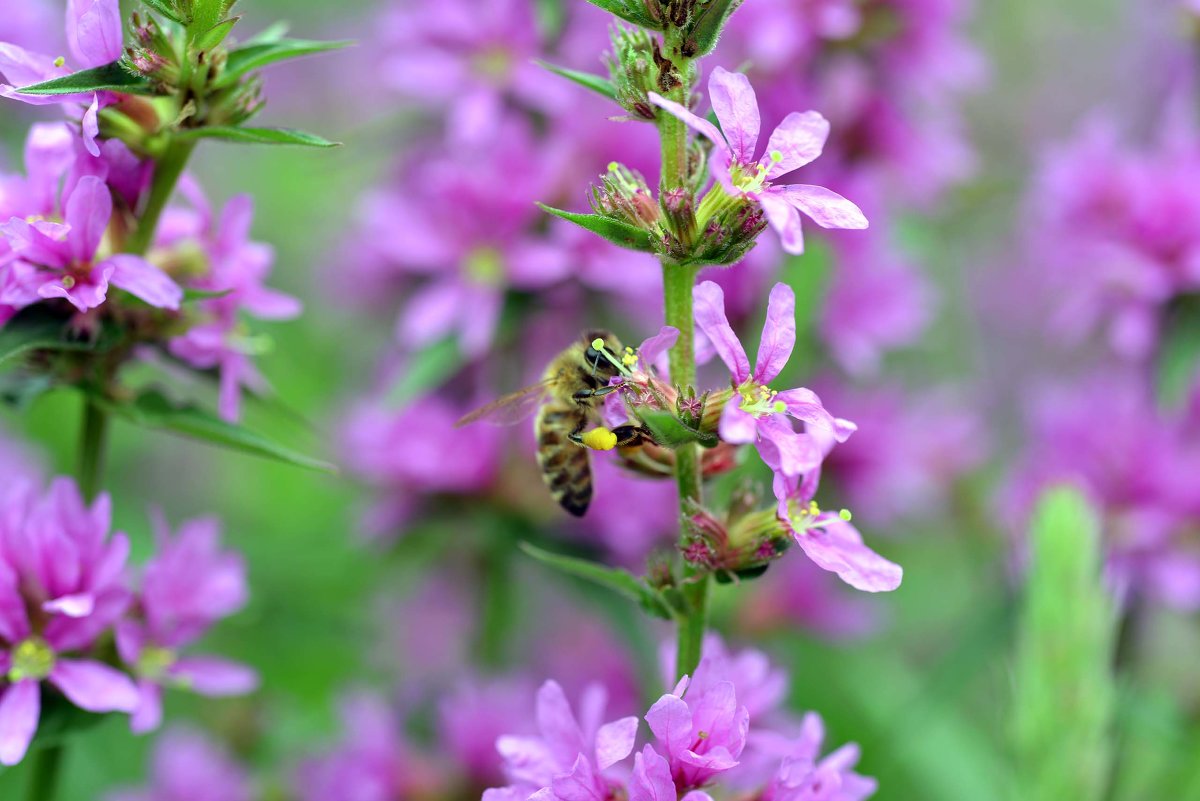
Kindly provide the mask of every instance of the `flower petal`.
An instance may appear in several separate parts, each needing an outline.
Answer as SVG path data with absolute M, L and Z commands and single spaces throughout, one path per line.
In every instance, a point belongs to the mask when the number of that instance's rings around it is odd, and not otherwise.
M 710 340 L 719 356 L 733 374 L 736 383 L 740 384 L 750 377 L 749 361 L 744 349 L 729 323 L 725 313 L 724 294 L 720 286 L 710 281 L 705 281 L 695 287 L 693 292 L 695 308 L 695 322 Z
M 605 724 L 598 729 L 595 738 L 595 751 L 598 770 L 602 771 L 626 758 L 632 751 L 635 743 L 639 722 L 637 717 L 630 716 Z
M 26 679 L 14 684 L 7 689 L 0 700 L 0 764 L 10 766 L 18 764 L 23 758 L 36 731 L 40 714 L 40 688 L 37 681 Z
M 761 125 L 761 119 L 754 89 L 745 75 L 716 67 L 708 82 L 709 98 L 735 161 L 744 164 L 753 164 Z
M 812 438 L 795 431 L 785 416 L 776 414 L 760 418 L 757 422 L 759 436 L 769 441 L 778 450 L 778 456 L 762 454 L 769 465 L 771 460 L 778 458 L 778 470 L 786 476 L 799 476 L 815 469 L 821 464 L 824 455 Z
M 70 229 L 68 241 L 72 257 L 79 262 L 90 262 L 95 254 L 107 228 L 113 209 L 111 193 L 104 181 L 96 176 L 88 175 L 79 180 L 66 203 L 64 218 Z
M 648 92 L 648 98 L 652 103 L 683 122 L 695 131 L 709 139 L 714 145 L 714 153 L 721 152 L 727 156 L 731 155 L 725 138 L 719 129 L 706 119 L 698 116 L 690 111 L 680 104 L 665 98 L 653 92 Z
M 65 595 L 43 603 L 42 610 L 54 614 L 59 614 L 73 618 L 85 617 L 91 614 L 95 607 L 95 597 L 90 593 L 78 593 L 80 594 Z
M 58 659 L 48 679 L 56 686 L 77 706 L 85 710 L 95 712 L 108 712 L 113 711 L 132 712 L 138 707 L 140 700 L 139 692 L 130 678 L 125 674 L 101 663 L 92 661 Z
M 786 174 L 815 160 L 821 153 L 829 134 L 830 128 L 828 121 L 817 111 L 795 112 L 788 115 L 772 134 L 769 140 L 765 158 L 771 165 L 767 175 L 769 180 Z
M 167 672 L 170 677 L 181 681 L 185 688 L 201 695 L 218 697 L 239 695 L 253 692 L 259 685 L 259 677 L 256 671 L 245 665 L 214 657 L 197 656 L 179 658 Z
M 103 263 L 114 268 L 110 281 L 115 286 L 132 294 L 153 306 L 178 311 L 183 298 L 183 290 L 163 271 L 143 258 L 130 254 L 115 254 Z
M 138 680 L 137 686 L 139 694 L 139 700 L 137 708 L 133 711 L 130 721 L 131 731 L 135 734 L 144 734 L 156 730 L 162 722 L 162 690 L 160 686 L 146 679 Z
M 881 557 L 865 545 L 860 534 L 851 524 L 830 515 L 824 526 L 794 533 L 794 538 L 809 558 L 821 568 L 835 573 L 848 584 L 857 589 L 869 592 L 892 591 L 901 584 L 903 572 L 901 567 Z
M 850 421 L 832 416 L 825 408 L 821 400 L 813 391 L 806 388 L 796 388 L 777 393 L 776 399 L 785 404 L 788 413 L 793 417 L 809 425 L 819 426 L 832 432 L 837 442 L 845 442 L 857 429 L 857 425 Z
M 789 203 L 823 227 L 827 228 L 860 230 L 868 228 L 868 220 L 856 204 L 829 189 L 819 186 L 798 184 L 781 187 Z
M 740 396 L 734 395 L 722 411 L 718 430 L 720 437 L 723 441 L 735 444 L 747 444 L 755 442 L 758 437 L 757 420 L 753 415 L 743 411 L 740 407 Z
M 99 135 L 98 113 L 99 107 L 99 94 L 94 94 L 91 102 L 84 114 L 81 123 L 85 149 L 94 157 L 98 158 L 102 155 L 96 140 Z
M 678 796 L 668 761 L 658 754 L 651 745 L 646 744 L 641 753 L 636 755 L 632 778 L 629 790 L 629 801 L 675 801 Z
M 68 45 L 76 62 L 84 69 L 108 64 L 121 58 L 123 45 L 122 24 L 118 0 L 68 0 L 67 31 Z
M 640 361 L 640 368 L 647 371 L 650 366 L 659 366 L 660 360 L 676 343 L 680 333 L 678 329 L 670 326 L 663 326 L 657 334 L 645 340 L 638 348 L 638 354 Z
M 771 290 L 766 318 L 763 329 L 757 356 L 754 378 L 758 383 L 767 384 L 776 378 L 785 366 L 793 351 L 796 339 L 795 294 L 791 287 L 783 283 L 777 283 Z
M 804 244 L 801 218 L 798 211 L 778 188 L 773 187 L 758 194 L 758 199 L 763 208 L 769 222 L 779 235 L 784 249 L 788 254 L 797 255 L 804 253 Z
M 664 695 L 655 703 L 645 715 L 645 719 L 654 735 L 663 745 L 669 756 L 674 757 L 685 752 L 691 743 L 692 733 L 692 714 L 687 704 L 681 698 L 674 695 Z

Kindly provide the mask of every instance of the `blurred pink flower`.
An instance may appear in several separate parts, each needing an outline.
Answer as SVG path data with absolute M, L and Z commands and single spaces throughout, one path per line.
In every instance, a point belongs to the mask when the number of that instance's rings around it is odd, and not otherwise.
M 121 616 L 131 598 L 120 578 L 130 549 L 127 537 L 120 532 L 110 537 L 111 501 L 104 493 L 89 507 L 70 478 L 57 478 L 44 494 L 38 494 L 27 481 L 6 486 L 0 501 L 0 669 L 9 681 L 0 698 L 0 763 L 11 765 L 21 762 L 37 728 L 41 704 L 41 682 L 48 681 L 78 707 L 92 712 L 133 711 L 138 703 L 138 692 L 127 676 L 100 662 L 66 656 L 86 649 Z
M 106 801 L 249 801 L 256 797 L 253 785 L 244 769 L 225 750 L 197 731 L 177 727 L 166 731 L 156 743 L 148 784 L 142 788 L 116 791 L 105 796 Z
M 116 633 L 119 654 L 137 678 L 140 701 L 130 723 L 135 734 L 157 729 L 162 717 L 162 688 L 175 687 L 207 696 L 241 695 L 258 687 L 258 675 L 248 667 L 216 657 L 180 655 L 179 651 L 201 637 L 213 623 L 236 612 L 246 603 L 247 593 L 244 562 L 238 554 L 220 549 L 219 523 L 213 518 L 185 521 L 173 538 L 163 521 L 158 521 L 156 536 L 157 553 L 144 566 L 138 602 L 139 616 L 118 622 Z

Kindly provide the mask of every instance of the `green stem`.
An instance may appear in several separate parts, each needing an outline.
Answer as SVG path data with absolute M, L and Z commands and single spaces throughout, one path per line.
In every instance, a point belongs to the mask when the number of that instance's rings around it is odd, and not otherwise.
M 56 795 L 63 756 L 63 749 L 60 743 L 33 751 L 29 756 L 31 763 L 31 774 L 27 795 L 28 801 L 53 801 Z
M 125 251 L 137 255 L 145 255 L 152 243 L 158 223 L 196 145 L 195 141 L 181 141 L 177 139 L 168 142 L 163 155 L 156 163 L 149 196 L 136 228 L 127 242 Z
M 81 492 L 89 500 L 95 497 L 100 488 L 108 420 L 108 413 L 98 406 L 91 397 L 85 396 L 80 434 L 80 443 L 78 469 L 78 479 Z
M 481 560 L 481 581 L 480 608 L 474 645 L 476 663 L 485 670 L 496 671 L 504 667 L 507 663 L 516 610 L 514 591 L 516 587 L 513 574 L 513 558 L 516 542 L 510 533 L 509 524 L 505 522 L 499 527 L 503 530 L 492 532 L 491 543 L 487 544 Z

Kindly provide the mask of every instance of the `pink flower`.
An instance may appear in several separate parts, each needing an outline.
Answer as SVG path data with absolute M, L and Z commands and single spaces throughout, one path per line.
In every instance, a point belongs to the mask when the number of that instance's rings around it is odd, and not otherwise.
M 774 490 L 778 503 L 778 514 L 806 555 L 821 568 L 836 573 L 843 581 L 859 590 L 874 592 L 894 590 L 900 585 L 903 573 L 902 568 L 880 556 L 866 546 L 856 528 L 850 524 L 848 512 L 824 512 L 814 502 L 821 471 L 818 466 L 802 477 L 789 476 L 779 469 L 776 454 L 764 453 L 764 459 L 775 472 Z M 823 454 L 833 447 L 833 439 L 829 432 L 818 431 L 803 436 L 811 438 L 815 447 Z
M 258 684 L 257 673 L 243 665 L 208 656 L 181 656 L 179 651 L 200 637 L 213 623 L 243 607 L 247 594 L 244 563 L 239 555 L 220 550 L 218 521 L 211 519 L 197 519 L 183 523 L 174 538 L 160 520 L 157 532 L 158 553 L 145 565 L 139 602 L 141 619 L 126 619 L 117 625 L 117 646 L 122 659 L 136 673 L 140 700 L 130 724 L 136 734 L 156 729 L 161 721 L 162 688 L 170 686 L 187 689 L 206 696 L 240 695 L 254 690 Z
M 815 393 L 805 388 L 775 391 L 767 385 L 778 376 L 790 357 L 795 343 L 795 298 L 793 290 L 781 282 L 772 289 L 756 362 L 753 372 L 744 349 L 726 318 L 723 292 L 714 282 L 702 282 L 694 290 L 696 324 L 711 342 L 719 357 L 732 372 L 735 394 L 725 407 L 719 425 L 719 434 L 727 443 L 754 443 L 763 459 L 787 476 L 796 477 L 816 468 L 824 457 L 811 438 L 797 433 L 788 418 L 800 420 L 808 427 L 822 427 L 832 432 L 837 441 L 845 441 L 856 428 L 852 422 L 835 418 L 826 411 Z
M 699 683 L 690 689 L 691 680 L 685 676 L 670 693 L 663 696 L 648 711 L 645 718 L 658 743 L 665 753 L 675 787 L 682 791 L 701 787 L 716 776 L 737 766 L 739 757 L 745 747 L 749 728 L 749 712 L 744 704 L 739 703 L 734 684 L 727 680 Z
M 787 253 L 803 253 L 803 239 L 800 217 L 801 211 L 824 228 L 863 229 L 869 226 L 866 218 L 854 203 L 823 187 L 802 184 L 782 185 L 773 181 L 813 161 L 820 155 L 829 133 L 829 124 L 818 112 L 791 113 L 771 135 L 764 155 L 755 161 L 761 122 L 756 95 L 746 76 L 717 68 L 709 80 L 710 99 L 722 128 L 718 129 L 707 120 L 694 114 L 681 105 L 653 93 L 649 95 L 652 102 L 713 142 L 714 148 L 710 160 L 713 175 L 726 193 L 760 203 L 769 221 L 780 235 Z
M 131 254 L 119 253 L 97 260 L 98 252 L 113 212 L 112 196 L 104 180 L 90 175 L 80 179 L 66 200 L 63 223 L 13 218 L 0 229 L 12 249 L 15 259 L 6 266 L 0 297 L 0 303 L 20 309 L 41 299 L 64 298 L 83 313 L 105 302 L 109 284 L 131 293 L 153 306 L 175 310 L 179 308 L 183 293 L 179 286 L 161 270 L 144 259 Z
M 108 538 L 112 508 L 108 495 L 101 495 L 89 508 L 72 481 L 62 478 L 53 481 L 45 495 L 37 496 L 28 485 L 8 486 L 0 502 L 0 670 L 8 681 L 0 696 L 0 763 L 11 766 L 21 761 L 36 731 L 40 714 L 41 682 L 48 681 L 78 707 L 92 712 L 131 711 L 139 704 L 137 690 L 126 675 L 90 659 L 65 658 L 64 654 L 87 649 L 124 612 L 130 597 L 120 580 L 130 548 L 126 535 L 119 533 Z
M 641 753 L 636 755 L 632 778 L 629 784 L 629 801 L 674 801 L 679 798 L 679 792 L 673 778 L 671 766 L 668 760 L 659 755 L 651 745 L 646 744 Z M 701 790 L 693 790 L 683 795 L 683 801 L 711 801 L 711 796 Z
M 526 798 L 542 790 L 541 798 L 569 801 L 593 801 L 609 797 L 609 785 L 602 772 L 629 756 L 633 748 L 638 726 L 637 718 L 630 716 L 601 725 L 607 695 L 599 685 L 590 686 L 583 694 L 580 718 L 576 717 L 561 687 L 555 681 L 547 681 L 538 692 L 537 705 L 538 736 L 526 737 L 505 736 L 497 739 L 497 749 L 505 762 L 505 771 L 511 783 L 509 787 L 487 790 L 483 801 L 505 801 Z
M 235 762 L 228 753 L 201 733 L 189 729 L 173 728 L 162 736 L 156 744 L 150 772 L 150 783 L 142 788 L 117 791 L 106 796 L 107 801 L 240 801 L 251 801 L 255 796 L 252 784 L 243 767 Z
M 118 0 L 68 0 L 66 15 L 66 38 L 74 63 L 73 67 L 65 64 L 62 58 L 31 52 L 12 44 L 0 43 L 0 71 L 10 83 L 0 85 L 0 96 L 36 105 L 88 102 L 89 96 L 85 94 L 46 96 L 22 94 L 19 88 L 67 75 L 75 71 L 109 64 L 121 58 L 123 46 L 122 20 Z M 96 140 L 99 133 L 98 114 L 100 106 L 110 103 L 111 93 L 104 92 L 91 94 L 90 103 L 81 120 L 87 150 L 94 156 L 100 156 L 100 150 Z
M 195 303 L 197 318 L 187 332 L 168 341 L 168 348 L 173 355 L 200 369 L 218 369 L 220 378 L 219 411 L 224 419 L 233 421 L 240 417 L 242 388 L 262 392 L 267 385 L 255 366 L 252 358 L 263 350 L 262 341 L 246 333 L 243 315 L 263 320 L 288 320 L 300 315 L 302 304 L 295 298 L 264 285 L 274 262 L 274 251 L 270 246 L 249 239 L 254 210 L 252 199 L 247 194 L 233 197 L 217 218 L 198 186 L 189 180 L 182 186 L 195 211 L 175 210 L 165 223 L 159 243 L 173 243 L 178 240 L 198 240 L 208 259 L 207 271 L 188 281 L 188 288 L 220 294 Z
M 878 785 L 875 780 L 852 772 L 859 759 L 859 747 L 853 743 L 845 745 L 821 759 L 820 755 L 824 734 L 824 726 L 819 716 L 813 712 L 804 717 L 797 735 L 793 738 L 778 736 L 775 745 L 781 759 L 780 768 L 759 797 L 764 801 L 862 801 L 874 795 Z

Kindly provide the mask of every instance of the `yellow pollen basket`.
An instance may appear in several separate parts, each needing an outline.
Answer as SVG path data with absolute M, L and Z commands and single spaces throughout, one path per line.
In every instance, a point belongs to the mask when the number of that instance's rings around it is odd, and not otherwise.
M 613 432 L 604 427 L 598 427 L 584 433 L 581 438 L 583 445 L 589 449 L 601 451 L 609 451 L 615 449 L 617 442 L 617 437 Z

